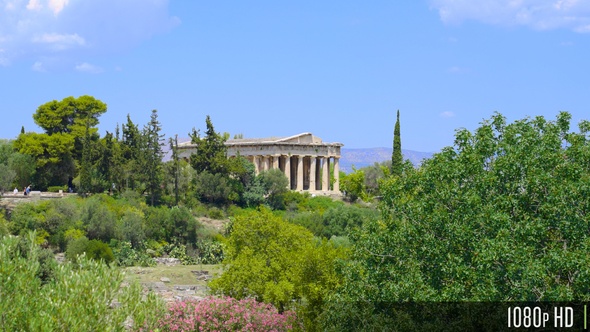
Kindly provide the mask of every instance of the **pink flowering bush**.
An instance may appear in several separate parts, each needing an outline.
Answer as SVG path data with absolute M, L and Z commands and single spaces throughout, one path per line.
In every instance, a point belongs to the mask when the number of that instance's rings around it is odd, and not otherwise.
M 163 331 L 290 331 L 296 328 L 296 314 L 289 310 L 280 315 L 276 308 L 269 304 L 259 303 L 253 298 L 238 300 L 228 297 L 209 297 L 199 301 L 192 301 L 174 302 L 169 306 L 167 315 L 159 321 L 158 327 Z

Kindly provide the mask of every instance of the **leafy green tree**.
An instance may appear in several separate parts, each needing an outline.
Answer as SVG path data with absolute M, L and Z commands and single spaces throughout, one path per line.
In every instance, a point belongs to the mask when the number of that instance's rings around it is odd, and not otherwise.
M 273 216 L 267 209 L 260 212 L 252 212 L 236 217 L 228 243 L 226 254 L 226 271 L 217 279 L 210 284 L 212 290 L 238 299 L 253 296 L 259 301 L 269 302 L 276 306 L 281 311 L 289 307 L 292 299 L 299 299 L 301 295 L 297 288 L 300 283 L 301 269 L 304 259 L 301 254 L 312 244 L 312 234 L 298 226 L 282 222 L 280 218 Z
M 334 261 L 337 257 L 344 257 L 344 252 L 338 253 L 325 242 L 314 243 L 312 234 L 303 228 L 283 221 L 268 210 L 263 209 L 259 211 L 251 211 L 236 217 L 233 223 L 226 250 L 225 271 L 221 276 L 210 283 L 211 288 L 214 292 L 224 294 L 239 299 L 252 296 L 258 300 L 273 304 L 281 311 L 293 307 L 294 300 L 303 300 L 313 306 L 320 305 L 327 294 L 333 290 L 338 283 Z
M 0 140 L 0 164 L 7 164 L 10 158 L 14 152 L 14 148 L 13 143 L 12 141 L 4 140 Z
M 82 96 L 77 98 L 68 97 L 59 102 L 55 100 L 41 105 L 33 116 L 35 123 L 45 130 L 45 134 L 29 133 L 21 133 L 15 143 L 15 149 L 20 153 L 29 155 L 36 160 L 36 173 L 34 179 L 35 185 L 40 189 L 45 189 L 50 186 L 58 186 L 66 184 L 69 178 L 73 177 L 77 174 L 76 161 L 80 162 L 83 154 L 83 143 L 87 134 L 94 143 L 99 137 L 97 131 L 98 119 L 107 109 L 106 104 L 90 96 Z
M 19 190 L 25 187 L 30 184 L 35 174 L 35 168 L 36 164 L 34 159 L 32 156 L 15 152 L 11 156 L 8 162 L 8 166 L 15 172 L 15 184 Z
M 146 239 L 144 223 L 144 217 L 142 213 L 133 209 L 129 209 L 124 213 L 118 228 L 119 238 L 120 236 L 121 240 L 130 242 L 133 248 L 140 248 L 145 240 Z
M 51 135 L 34 133 L 20 134 L 14 144 L 15 148 L 19 153 L 29 155 L 35 159 L 36 163 L 36 170 L 33 178 L 35 186 L 40 189 L 45 189 L 49 186 L 59 186 L 68 183 L 68 178 L 76 173 L 76 168 L 73 156 L 74 138 L 72 135 L 64 133 L 56 133 Z
M 190 212 L 187 208 L 182 207 L 180 208 L 173 208 L 169 210 L 170 226 L 173 227 L 168 229 L 169 239 L 180 239 L 190 243 L 191 242 L 194 244 L 196 237 L 196 229 L 200 227 L 200 225 L 195 218 Z
M 236 201 L 240 198 L 234 194 L 230 181 L 227 177 L 219 173 L 212 174 L 207 171 L 204 171 L 196 176 L 195 183 L 195 191 L 197 196 L 201 201 L 210 203 L 221 204 L 225 204 Z
M 2 164 L 0 164 L 0 195 L 3 195 L 5 191 L 9 191 L 12 187 L 13 182 L 16 177 L 16 173 L 6 165 Z
M 86 229 L 89 238 L 102 240 L 103 242 L 107 242 L 116 236 L 116 225 L 117 223 L 115 214 L 104 203 L 100 195 L 90 197 L 86 202 L 81 211 L 81 220 Z
M 369 197 L 380 196 L 379 187 L 379 182 L 383 179 L 387 177 L 391 174 L 391 161 L 384 161 L 386 162 L 378 163 L 376 162 L 372 165 L 361 168 L 365 175 L 365 179 L 364 184 L 366 192 Z
M 53 100 L 40 106 L 33 116 L 35 123 L 45 130 L 46 134 L 51 135 L 59 133 L 64 134 L 71 134 L 74 138 L 75 147 L 74 150 L 74 157 L 77 161 L 82 157 L 83 141 L 86 134 L 86 127 L 89 128 L 91 137 L 94 141 L 98 139 L 97 126 L 99 122 L 98 117 L 107 111 L 107 105 L 91 96 L 84 95 L 77 98 L 71 97 L 67 97 L 60 101 Z
M 366 223 L 362 230 L 352 233 L 353 258 L 343 270 L 344 282 L 334 298 L 350 304 L 362 300 L 373 305 L 362 312 L 383 317 L 389 308 L 377 304 L 404 301 L 589 301 L 590 265 L 590 236 L 588 232 L 590 202 L 587 198 L 590 193 L 590 121 L 581 121 L 579 133 L 569 131 L 570 115 L 562 111 L 553 122 L 542 117 L 528 118 L 506 125 L 506 119 L 498 113 L 473 132 L 463 129 L 457 131 L 454 147 L 448 147 L 423 164 L 419 171 L 406 166 L 402 176 L 389 178 L 381 186 L 383 219 Z M 347 321 L 343 307 L 336 307 L 330 322 Z
M 401 175 L 403 160 L 401 148 L 400 120 L 399 119 L 399 109 L 397 112 L 397 117 L 394 130 L 393 150 L 392 157 L 391 173 L 395 175 Z
M 269 205 L 274 209 L 280 210 L 285 210 L 284 198 L 284 194 L 288 192 L 288 187 L 289 182 L 286 176 L 281 170 L 277 169 L 273 169 L 262 172 L 259 176 L 260 176 L 260 180 L 265 190 L 266 199 Z
M 363 200 L 367 198 L 366 190 L 365 185 L 365 173 L 360 169 L 356 170 L 353 166 L 353 171 L 349 174 L 344 174 L 341 178 L 340 182 L 341 182 L 340 188 L 351 202 L 355 202 L 359 197 Z

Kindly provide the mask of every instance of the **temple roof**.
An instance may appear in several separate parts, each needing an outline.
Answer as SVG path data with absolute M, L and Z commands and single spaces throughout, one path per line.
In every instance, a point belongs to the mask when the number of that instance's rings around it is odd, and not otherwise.
M 321 138 L 317 137 L 310 133 L 306 132 L 291 136 L 285 137 L 254 138 L 236 139 L 227 140 L 226 145 L 230 146 L 241 145 L 256 145 L 260 144 L 265 145 L 265 144 L 276 145 L 288 144 L 317 145 L 326 145 L 341 146 L 344 144 L 338 143 L 324 143 Z
M 274 145 L 291 144 L 314 145 L 326 145 L 341 146 L 344 144 L 338 143 L 323 143 L 322 139 L 308 132 L 291 136 L 283 137 L 254 138 L 231 139 L 227 140 L 225 144 L 228 146 L 258 145 Z M 190 146 L 192 145 L 190 141 L 178 144 L 181 146 Z

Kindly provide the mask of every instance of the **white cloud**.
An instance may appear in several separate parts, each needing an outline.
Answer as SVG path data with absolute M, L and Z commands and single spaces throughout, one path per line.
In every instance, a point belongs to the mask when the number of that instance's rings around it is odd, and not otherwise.
M 46 72 L 46 69 L 44 67 L 42 62 L 38 61 L 37 61 L 33 64 L 32 69 L 33 70 L 39 72 Z
M 450 67 L 448 70 L 449 73 L 460 73 L 464 71 L 464 69 L 458 66 L 452 66 L 454 67 Z
M 86 43 L 84 39 L 77 34 L 64 34 L 50 33 L 46 33 L 40 36 L 36 36 L 31 40 L 35 43 L 41 43 L 50 45 L 50 48 L 54 50 L 66 50 L 64 49 L 80 46 L 84 46 Z
M 445 111 L 445 112 L 440 113 L 440 117 L 446 118 L 450 118 L 455 116 L 455 114 L 454 113 L 449 111 Z
M 539 30 L 544 30 L 560 28 L 565 28 L 580 32 L 590 32 L 590 1 L 574 0 L 450 0 L 431 0 L 431 7 L 437 10 L 442 21 L 446 23 L 459 23 L 466 20 L 473 20 L 495 25 L 516 26 L 527 26 Z
M 89 73 L 94 74 L 102 73 L 103 71 L 103 69 L 97 66 L 84 62 L 85 63 L 78 64 L 75 66 L 75 70 L 79 72 Z
M 53 11 L 54 15 L 56 15 L 60 13 L 67 4 L 68 4 L 69 0 L 49 0 L 49 2 L 48 7 Z
M 37 11 L 41 10 L 42 6 L 39 0 L 30 0 L 26 7 L 29 10 L 33 10 Z
M 1 55 L 5 63 L 12 63 L 24 59 L 32 59 L 32 63 L 48 58 L 52 58 L 51 63 L 42 61 L 46 70 L 53 63 L 70 63 L 64 68 L 75 68 L 77 63 L 82 63 L 85 58 L 126 52 L 146 40 L 157 34 L 166 32 L 180 23 L 179 19 L 168 14 L 169 0 L 0 0 L 0 48 L 6 51 Z

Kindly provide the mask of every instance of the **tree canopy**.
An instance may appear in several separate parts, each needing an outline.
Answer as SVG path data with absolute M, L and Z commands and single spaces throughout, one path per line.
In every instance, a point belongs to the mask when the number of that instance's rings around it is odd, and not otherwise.
M 570 114 L 563 112 L 552 122 L 542 117 L 528 118 L 508 124 L 502 115 L 496 114 L 473 132 L 463 129 L 457 131 L 454 147 L 448 147 L 428 160 L 417 171 L 407 166 L 402 177 L 390 177 L 381 185 L 383 219 L 366 222 L 365 227 L 350 235 L 353 246 L 353 259 L 344 269 L 343 286 L 336 297 L 351 302 L 362 300 L 374 304 L 373 313 L 384 314 L 386 309 L 378 307 L 377 303 L 407 301 L 588 301 L 590 280 L 590 236 L 588 229 L 590 213 L 590 121 L 580 122 L 580 132 L 570 132 Z M 344 317 L 336 315 L 335 322 Z
M 107 111 L 107 105 L 91 96 L 85 95 L 77 98 L 71 97 L 67 97 L 60 101 L 54 100 L 39 106 L 36 112 L 33 116 L 35 123 L 45 130 L 46 134 L 65 133 L 71 133 L 78 137 L 83 137 L 87 125 L 92 128 L 96 127 L 99 124 L 98 117 Z

